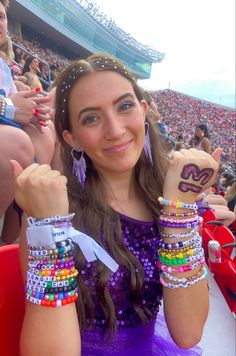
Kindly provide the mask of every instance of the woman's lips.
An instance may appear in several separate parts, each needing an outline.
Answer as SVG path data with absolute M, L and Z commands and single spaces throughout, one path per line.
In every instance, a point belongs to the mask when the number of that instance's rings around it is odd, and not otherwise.
M 128 140 L 130 141 L 127 141 L 121 144 L 113 146 L 104 150 L 107 152 L 116 153 L 124 151 L 129 147 L 131 142 L 132 142 L 132 140 Z

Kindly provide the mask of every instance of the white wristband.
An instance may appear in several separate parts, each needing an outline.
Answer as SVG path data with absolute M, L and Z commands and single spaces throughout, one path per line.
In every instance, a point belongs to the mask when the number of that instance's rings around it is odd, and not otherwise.
M 5 108 L 5 118 L 11 120 L 13 120 L 15 115 L 15 107 L 11 99 L 9 98 L 5 98 L 6 107 Z

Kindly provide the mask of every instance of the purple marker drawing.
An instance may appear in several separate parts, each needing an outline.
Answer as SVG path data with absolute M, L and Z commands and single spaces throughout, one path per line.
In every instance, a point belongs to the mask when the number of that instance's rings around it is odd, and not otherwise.
M 191 191 L 198 194 L 202 191 L 202 188 L 198 186 L 197 186 L 194 184 L 184 182 L 180 182 L 178 186 L 178 189 L 183 192 L 187 192 Z
M 211 168 L 205 168 L 201 170 L 197 165 L 193 164 L 188 164 L 184 166 L 181 174 L 181 178 L 185 179 L 189 179 L 192 174 L 192 179 L 195 181 L 199 181 L 201 185 L 204 185 L 210 180 L 214 173 L 214 170 Z

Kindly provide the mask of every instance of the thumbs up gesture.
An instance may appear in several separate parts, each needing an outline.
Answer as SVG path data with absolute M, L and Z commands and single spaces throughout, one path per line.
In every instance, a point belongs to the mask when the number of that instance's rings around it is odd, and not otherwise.
M 218 171 L 220 157 L 222 150 L 221 148 L 217 148 L 212 155 L 200 150 L 192 149 L 188 150 L 184 149 L 174 152 L 172 161 L 167 172 L 164 184 L 163 193 L 164 198 L 172 200 L 178 200 L 190 203 L 192 203 L 198 199 L 200 194 L 213 185 Z
M 29 216 L 40 218 L 48 217 L 56 215 L 64 215 L 68 213 L 69 207 L 68 197 L 66 183 L 67 185 L 67 180 L 65 176 L 61 175 L 59 171 L 55 170 L 52 170 L 50 166 L 46 164 L 43 165 L 33 164 L 29 166 L 24 170 L 18 162 L 14 160 L 10 161 L 15 181 L 15 199 L 17 203 L 25 212 Z

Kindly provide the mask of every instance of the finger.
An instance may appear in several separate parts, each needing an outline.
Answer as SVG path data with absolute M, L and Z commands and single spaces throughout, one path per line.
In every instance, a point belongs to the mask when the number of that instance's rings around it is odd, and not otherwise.
M 220 158 L 221 154 L 223 151 L 223 149 L 219 147 L 220 148 L 218 148 L 212 153 L 212 157 L 219 165 L 220 161 Z
M 41 176 L 46 174 L 51 171 L 51 169 L 50 165 L 46 164 L 41 164 L 40 166 L 39 164 L 34 173 L 38 176 Z
M 21 165 L 15 160 L 10 160 L 10 163 L 14 178 L 17 178 L 23 171 L 23 169 Z
M 35 97 L 35 96 L 37 92 L 35 89 L 34 90 L 22 91 L 20 93 L 21 96 L 25 98 L 31 98 Z
M 57 170 L 52 170 L 48 172 L 45 174 L 46 179 L 47 178 L 55 178 L 60 176 L 62 174 Z
M 37 104 L 42 104 L 50 102 L 52 99 L 52 97 L 50 96 L 46 96 L 48 97 L 34 97 L 33 101 L 34 100 Z

